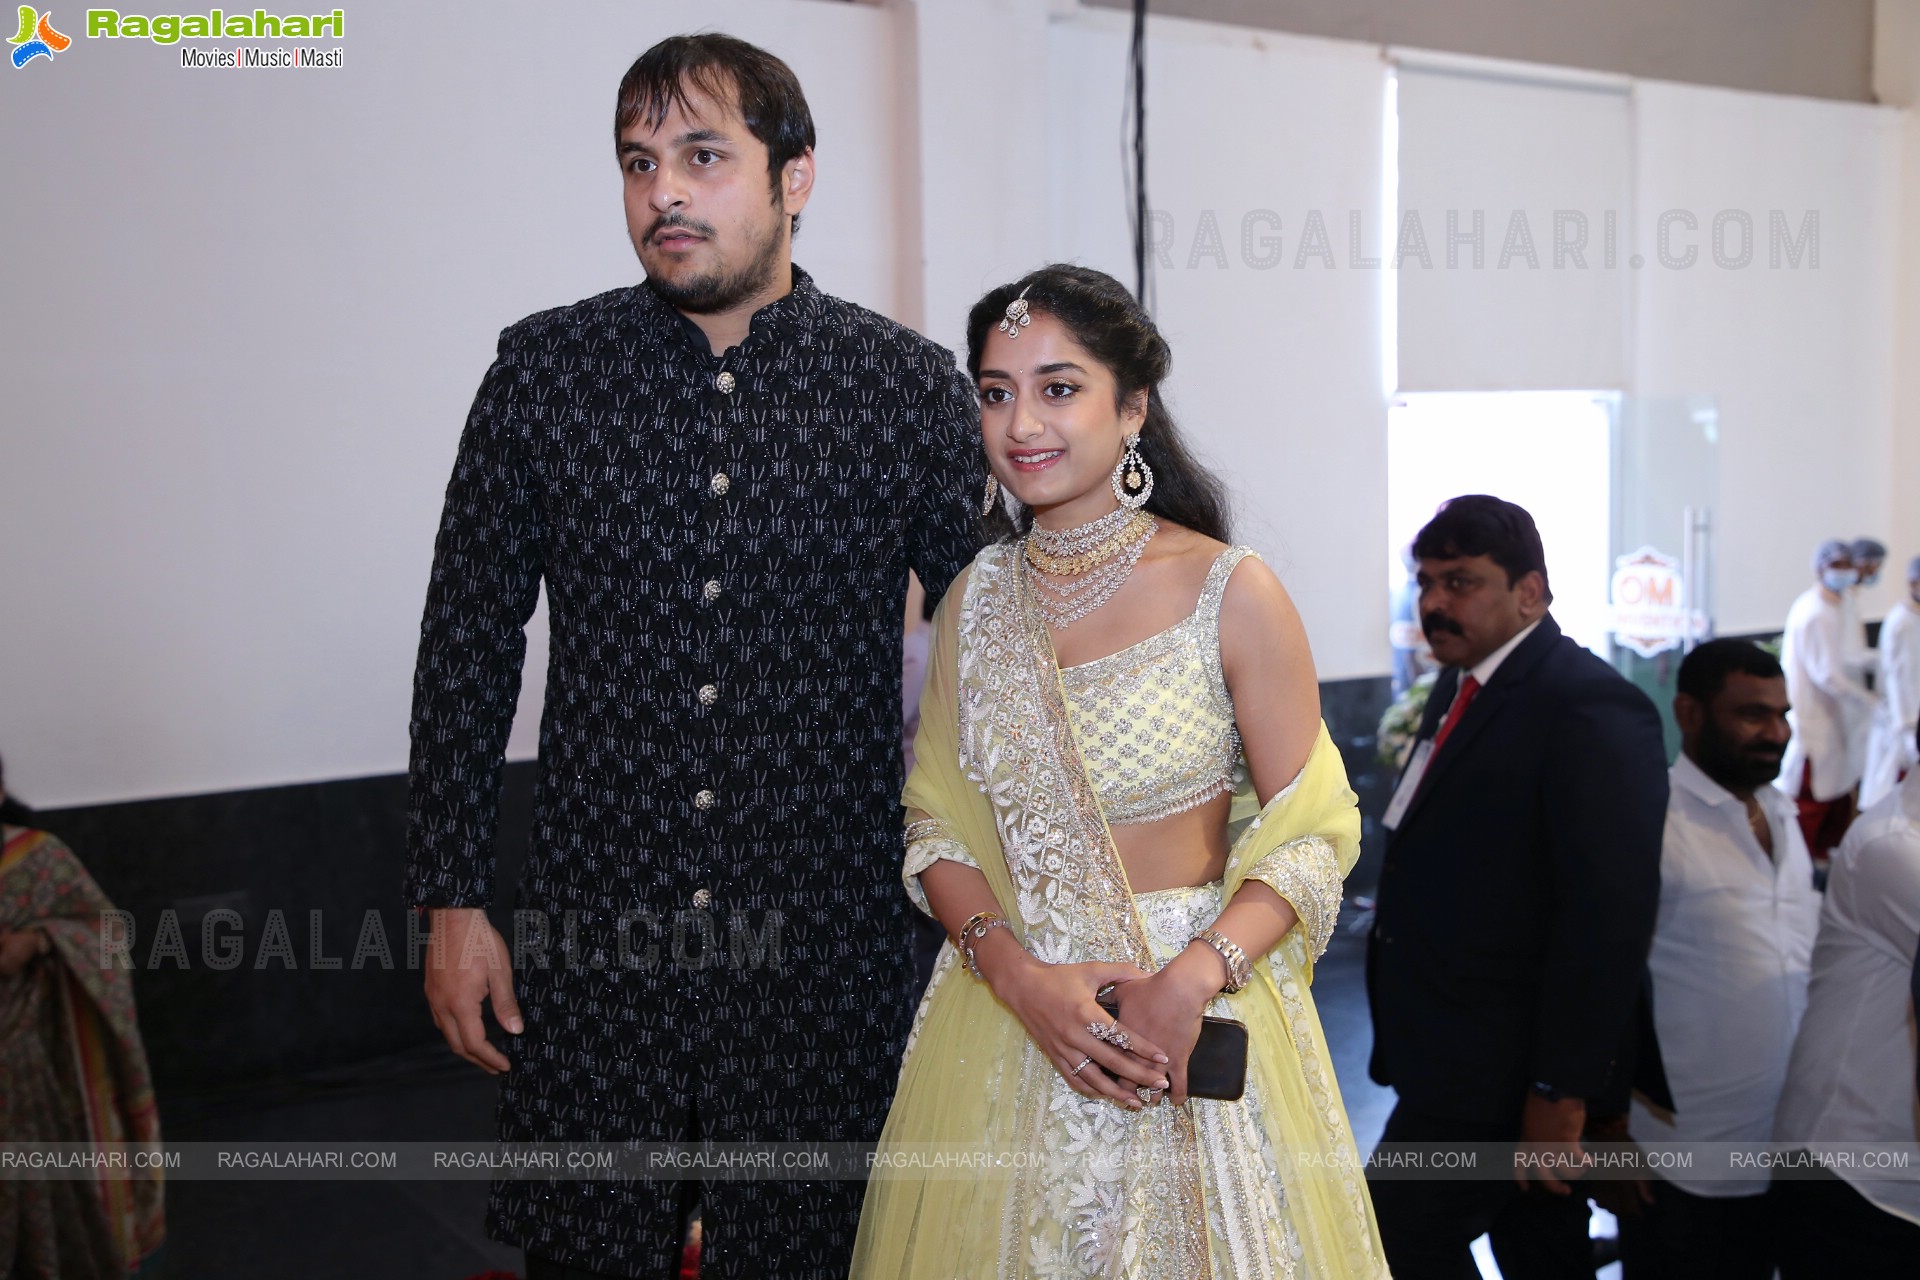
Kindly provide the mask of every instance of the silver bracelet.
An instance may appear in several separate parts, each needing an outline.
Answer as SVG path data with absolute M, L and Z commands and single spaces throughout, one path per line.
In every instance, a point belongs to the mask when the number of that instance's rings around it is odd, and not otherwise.
M 1240 991 L 1251 982 L 1253 975 L 1252 965 L 1243 949 L 1216 929 L 1208 928 L 1197 933 L 1193 938 L 1212 947 L 1224 959 L 1228 972 L 1228 982 L 1222 987 L 1223 992 L 1232 993 Z

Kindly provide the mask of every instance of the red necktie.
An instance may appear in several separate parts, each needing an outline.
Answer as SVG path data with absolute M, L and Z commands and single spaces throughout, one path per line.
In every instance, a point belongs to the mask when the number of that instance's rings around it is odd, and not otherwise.
M 1434 752 L 1438 751 L 1463 715 L 1468 705 L 1482 685 L 1472 674 L 1467 674 L 1462 681 L 1443 721 L 1433 740 Z

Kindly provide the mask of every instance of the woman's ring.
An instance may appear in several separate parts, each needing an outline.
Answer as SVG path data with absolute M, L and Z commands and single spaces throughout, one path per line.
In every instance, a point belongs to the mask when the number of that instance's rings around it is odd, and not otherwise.
M 1093 1061 L 1090 1055 L 1081 1059 L 1081 1062 L 1072 1069 L 1069 1074 L 1072 1076 L 1077 1077 L 1083 1069 Z
M 1158 1090 L 1145 1086 L 1140 1086 L 1135 1089 L 1137 1095 L 1143 1103 L 1151 1105 L 1155 1100 Z

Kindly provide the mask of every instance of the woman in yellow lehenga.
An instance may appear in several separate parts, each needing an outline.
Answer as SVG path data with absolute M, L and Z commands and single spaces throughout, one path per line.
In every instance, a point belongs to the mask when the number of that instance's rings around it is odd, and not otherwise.
M 989 481 L 986 506 L 1002 534 L 953 585 L 938 612 L 908 805 L 907 889 L 950 933 L 915 1024 L 866 1199 L 852 1270 L 855 1277 L 1375 1277 L 1387 1274 L 1364 1181 L 1308 986 L 1341 902 L 1341 877 L 1357 855 L 1357 803 L 1319 717 L 1316 680 L 1302 625 L 1276 576 L 1247 549 L 1226 546 L 1225 493 L 1183 447 L 1159 394 L 1171 356 L 1151 321 L 1116 280 L 1089 269 L 1053 265 L 987 294 L 969 317 L 969 366 L 981 390 L 984 449 L 1007 504 Z M 1244 1093 L 1237 1102 L 1188 1097 L 1185 1071 L 1205 1013 L 1243 1022 L 1250 1039 Z M 1113 983 L 1117 1016 L 1095 1001 Z

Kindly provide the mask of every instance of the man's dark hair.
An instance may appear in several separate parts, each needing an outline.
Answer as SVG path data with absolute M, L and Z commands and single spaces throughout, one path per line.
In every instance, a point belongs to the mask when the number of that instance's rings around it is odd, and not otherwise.
M 753 136 L 768 148 L 771 183 L 776 201 L 780 198 L 780 178 L 783 168 L 815 145 L 815 124 L 797 78 L 784 61 L 755 46 L 726 34 L 708 33 L 668 37 L 647 50 L 629 67 L 618 89 L 615 123 L 615 145 L 624 131 L 641 121 L 656 129 L 675 105 L 691 115 L 690 91 L 735 107 Z M 796 232 L 800 221 L 796 214 L 791 225 Z
M 1542 598 L 1549 605 L 1552 599 L 1542 541 L 1532 517 L 1523 507 L 1489 495 L 1466 495 L 1446 501 L 1416 537 L 1411 550 L 1418 559 L 1452 559 L 1486 555 L 1506 572 L 1509 589 L 1529 572 L 1538 572 L 1542 580 Z
M 1783 670 L 1778 660 L 1770 653 L 1749 641 L 1730 639 L 1716 639 L 1701 644 L 1686 655 L 1679 667 L 1676 690 L 1706 705 L 1723 690 L 1729 675 L 1736 672 L 1762 678 L 1783 678 Z

